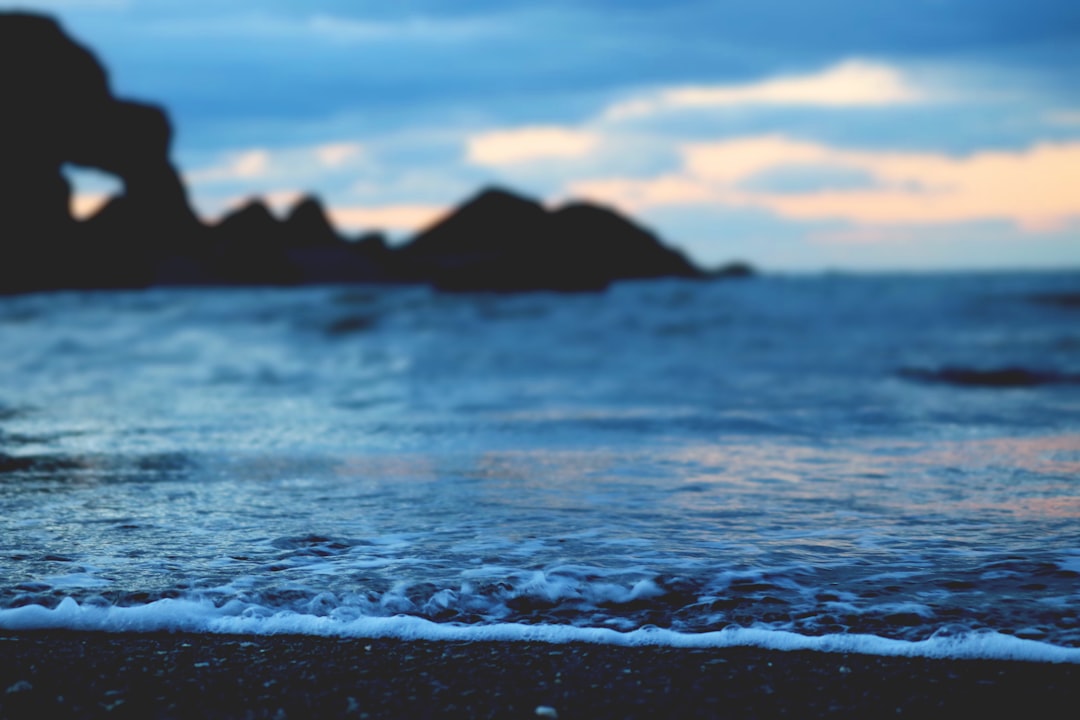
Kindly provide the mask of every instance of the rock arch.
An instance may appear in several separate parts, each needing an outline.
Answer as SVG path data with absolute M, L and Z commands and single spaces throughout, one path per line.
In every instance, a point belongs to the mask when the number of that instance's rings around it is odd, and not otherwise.
M 91 52 L 71 40 L 51 18 L 30 14 L 0 14 L 0 92 L 5 110 L 0 115 L 0 268 L 0 288 L 10 291 L 29 289 L 142 286 L 154 282 L 157 262 L 163 253 L 192 254 L 203 228 L 192 212 L 181 179 L 169 159 L 172 128 L 162 108 L 118 99 L 111 95 L 105 70 Z M 65 163 L 99 169 L 119 177 L 125 190 L 88 221 L 78 223 L 70 213 L 71 189 L 60 168 Z

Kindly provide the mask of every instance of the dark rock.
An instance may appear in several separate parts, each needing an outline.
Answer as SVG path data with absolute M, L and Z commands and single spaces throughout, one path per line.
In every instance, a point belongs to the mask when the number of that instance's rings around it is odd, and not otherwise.
M 290 211 L 284 222 L 284 227 L 288 247 L 311 248 L 339 247 L 345 241 L 332 226 L 320 201 L 314 197 L 308 196 L 300 200 Z
M 654 277 L 697 277 L 701 274 L 681 254 L 662 245 L 656 237 L 610 210 L 579 202 L 550 213 L 537 203 L 501 189 L 487 189 L 417 237 L 401 251 L 414 277 L 430 277 L 437 288 L 455 291 L 489 291 L 502 292 L 544 290 L 567 291 L 600 290 L 615 280 Z
M 332 226 L 321 203 L 314 197 L 305 197 L 291 210 L 283 225 L 287 260 L 297 274 L 297 281 L 305 284 L 324 283 L 377 283 L 398 281 L 400 273 L 396 271 L 392 253 L 381 233 L 369 233 L 354 241 L 347 241 Z
M 372 231 L 361 235 L 352 242 L 352 245 L 356 251 L 375 256 L 389 252 L 390 250 L 386 236 L 382 232 Z
M 582 270 L 571 258 L 564 257 L 559 239 L 553 235 L 551 217 L 538 203 L 500 189 L 487 189 L 465 203 L 445 218 L 413 239 L 401 252 L 412 278 L 430 278 L 438 288 L 451 291 L 488 291 L 503 292 L 551 289 L 568 291 L 603 289 L 608 281 Z
M 263 244 L 280 249 L 285 246 L 286 235 L 283 222 L 275 218 L 267 206 L 261 199 L 253 198 L 239 208 L 225 215 L 213 229 L 215 239 L 214 246 L 233 243 L 254 243 L 255 248 Z
M 900 371 L 900 375 L 905 378 L 927 382 L 935 382 L 959 386 L 997 388 L 1020 388 L 1054 384 L 1071 384 L 1080 383 L 1080 375 L 1030 369 L 1019 367 L 1011 367 L 992 369 L 981 369 L 947 366 L 937 369 L 904 368 Z
M 503 256 L 511 244 L 516 248 L 533 248 L 543 241 L 547 214 L 541 206 L 533 201 L 501 189 L 490 188 L 482 191 L 416 237 L 404 248 L 407 253 L 416 257 L 438 259 L 448 262 L 466 264 L 476 259 Z
M 745 278 L 757 276 L 757 271 L 750 265 L 746 263 L 737 261 L 725 264 L 710 271 L 708 275 L 713 278 Z
M 218 282 L 229 284 L 281 285 L 374 282 L 392 282 L 402 279 L 395 270 L 392 254 L 381 235 L 373 234 L 358 242 L 347 242 L 332 227 L 320 202 L 316 198 L 308 197 L 301 200 L 283 221 L 276 218 L 262 201 L 256 199 L 222 219 L 213 230 L 213 273 Z
M 550 212 L 537 203 L 504 190 L 486 189 L 400 249 L 390 247 L 379 233 L 347 243 L 332 226 L 318 199 L 306 197 L 282 221 L 273 216 L 262 201 L 253 200 L 212 227 L 204 226 L 192 213 L 183 183 L 169 159 L 172 127 L 160 107 L 113 98 L 103 67 L 88 50 L 71 40 L 51 18 L 25 13 L 0 13 L 0 93 L 4 103 L 0 118 L 0 293 L 70 288 L 116 288 L 168 284 L 268 284 L 394 282 L 430 283 L 442 289 L 467 291 L 598 290 L 619 279 L 703 276 L 680 252 L 664 246 L 655 235 L 608 209 L 576 202 Z M 70 213 L 71 189 L 61 170 L 65 164 L 99 169 L 120 178 L 124 190 L 87 221 L 77 222 Z
M 184 188 L 168 157 L 171 129 L 163 112 L 156 107 L 117 99 L 110 94 L 105 71 L 90 52 L 67 37 L 52 19 L 19 12 L 0 14 L 0 63 L 5 69 L 0 81 L 5 110 L 0 115 L 0 220 L 4 229 L 0 251 L 0 290 L 7 292 L 70 287 L 119 287 L 148 285 L 154 279 L 153 256 L 187 241 L 201 228 L 187 202 Z M 71 190 L 60 169 L 65 163 L 99 169 L 117 176 L 123 181 L 123 193 L 87 222 L 78 224 L 70 215 Z
M 608 280 L 674 277 L 697 278 L 703 274 L 680 253 L 663 245 L 655 235 L 612 210 L 585 203 L 574 203 L 563 206 L 552 214 L 552 237 L 567 260 L 587 265 L 595 274 Z
M 380 254 L 363 247 L 357 248 L 343 242 L 337 246 L 293 248 L 286 251 L 286 258 L 295 274 L 295 282 L 306 284 L 392 283 L 403 281 L 400 273 L 396 271 L 393 256 L 389 252 Z
M 294 284 L 300 280 L 299 274 L 289 261 L 286 253 L 289 237 L 284 223 L 276 218 L 261 200 L 253 199 L 237 210 L 227 215 L 212 230 L 212 267 L 215 278 L 226 284 L 258 284 L 263 285 Z

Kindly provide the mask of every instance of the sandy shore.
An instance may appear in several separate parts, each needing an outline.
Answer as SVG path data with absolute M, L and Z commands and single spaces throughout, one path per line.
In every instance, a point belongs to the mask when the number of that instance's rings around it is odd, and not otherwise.
M 1080 665 L 987 661 L 947 661 L 749 649 L 701 650 L 614 647 L 578 644 L 415 642 L 189 634 L 113 634 L 50 632 L 0 633 L 0 718 L 120 717 L 143 718 L 259 718 L 408 717 L 467 718 L 846 717 L 958 717 L 984 713 L 999 717 L 1074 717 L 1080 696 Z

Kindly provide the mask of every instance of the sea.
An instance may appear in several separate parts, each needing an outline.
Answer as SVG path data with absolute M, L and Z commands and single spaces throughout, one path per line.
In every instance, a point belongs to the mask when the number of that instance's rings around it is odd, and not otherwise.
M 444 294 L 424 287 L 190 288 L 32 294 L 0 298 L 0 628 L 267 634 L 712 647 L 744 646 L 931 657 L 1080 662 L 1080 272 L 766 275 L 739 280 L 626 282 L 593 294 Z

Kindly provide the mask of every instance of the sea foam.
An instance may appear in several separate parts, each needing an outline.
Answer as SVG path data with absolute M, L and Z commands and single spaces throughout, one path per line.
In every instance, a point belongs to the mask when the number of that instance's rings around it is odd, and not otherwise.
M 781 651 L 810 651 L 940 659 L 974 659 L 1064 663 L 1080 663 L 1080 648 L 1066 648 L 994 632 L 972 632 L 936 635 L 920 641 L 905 641 L 864 634 L 835 634 L 815 636 L 762 628 L 733 628 L 701 633 L 682 633 L 649 626 L 626 632 L 606 628 L 510 623 L 476 624 L 438 623 L 413 616 L 363 617 L 346 620 L 288 612 L 265 615 L 250 607 L 242 608 L 236 602 L 217 608 L 210 602 L 168 598 L 137 607 L 109 607 L 82 605 L 68 597 L 53 609 L 35 605 L 0 610 L 0 628 L 9 631 L 60 629 L 118 632 L 180 631 L 246 635 L 306 635 L 347 638 L 389 638 L 410 641 L 478 641 L 499 642 L 588 643 L 630 647 L 646 646 L 705 649 L 752 647 Z

